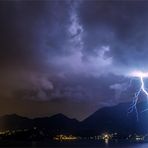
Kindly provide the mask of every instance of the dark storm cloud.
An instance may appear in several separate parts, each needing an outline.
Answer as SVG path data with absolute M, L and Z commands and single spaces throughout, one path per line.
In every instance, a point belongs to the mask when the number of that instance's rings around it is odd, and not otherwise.
M 64 39 L 61 37 L 65 34 L 63 32 L 66 30 L 64 28 L 68 17 L 67 8 L 68 4 L 66 2 L 61 3 L 60 1 L 42 1 L 44 2 L 38 1 L 0 1 L 0 18 L 1 22 L 0 27 L 0 59 L 1 71 L 0 75 L 1 79 L 1 86 L 2 92 L 8 94 L 9 90 L 11 92 L 15 90 L 24 88 L 29 87 L 29 89 L 33 87 L 40 87 L 44 89 L 48 89 L 45 86 L 48 80 L 50 84 L 48 77 L 53 74 L 52 69 L 54 66 L 48 65 L 47 60 L 51 58 L 53 52 L 58 52 L 60 55 L 60 44 L 64 43 Z M 53 44 L 56 45 L 53 50 L 49 45 Z M 57 15 L 55 10 L 59 12 Z
M 137 68 L 141 68 L 143 70 L 147 69 L 146 65 L 147 61 L 147 43 L 148 39 L 147 30 L 148 22 L 147 18 L 148 12 L 148 1 L 116 1 L 111 1 L 85 1 L 80 7 L 79 12 L 79 16 L 84 28 L 86 32 L 86 36 L 84 38 L 85 45 L 84 52 L 88 54 L 96 54 L 93 50 L 103 45 L 107 45 L 110 46 L 110 54 L 113 58 L 114 63 L 117 67 L 117 70 L 121 65 L 121 70 L 125 66 L 129 66 L 129 69 Z M 127 71 L 125 69 L 124 73 Z
M 1 27 L 0 25 L 1 33 L 1 59 L 1 65 L 9 64 L 22 64 L 23 60 L 27 62 L 26 57 L 29 60 L 34 57 L 32 54 L 32 47 L 28 46 L 31 44 L 32 41 L 28 39 L 30 38 L 28 37 L 33 38 L 32 30 L 34 25 L 30 22 L 32 21 L 31 18 L 28 13 L 20 9 L 21 5 L 20 6 L 18 2 L 13 1 L 11 2 L 1 2 L 1 10 L 0 8 L 1 14 Z M 18 63 L 17 63 L 17 59 L 20 62 Z M 24 8 L 25 10 L 25 5 Z
M 147 19 L 148 11 L 148 2 L 144 1 L 96 1 L 63 1 L 58 0 L 54 1 L 0 1 L 0 64 L 1 68 L 0 73 L 0 94 L 3 106 L 9 106 L 4 99 L 14 99 L 16 105 L 13 105 L 14 109 L 7 111 L 4 108 L 1 114 L 15 111 L 20 114 L 31 116 L 35 116 L 60 112 L 73 117 L 80 119 L 84 118 L 102 106 L 111 105 L 128 100 L 129 96 L 122 93 L 128 85 L 128 78 L 124 78 L 132 69 L 140 67 L 140 70 L 147 70 L 147 43 L 148 39 L 147 34 L 147 29 L 148 23 Z M 21 109 L 22 101 L 26 105 L 30 103 L 29 107 L 30 115 L 23 105 Z M 50 105 L 48 109 L 46 102 Z M 38 104 L 42 101 L 42 105 Z M 46 106 L 44 110 L 42 106 Z M 65 108 L 65 105 L 70 107 Z M 38 106 L 39 110 L 37 111 Z

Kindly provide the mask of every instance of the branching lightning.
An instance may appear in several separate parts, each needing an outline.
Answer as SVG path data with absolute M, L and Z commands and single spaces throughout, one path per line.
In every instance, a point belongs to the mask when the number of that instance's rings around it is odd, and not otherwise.
M 138 117 L 137 102 L 138 102 L 140 93 L 143 92 L 147 98 L 148 101 L 148 92 L 145 87 L 144 80 L 145 77 L 148 77 L 148 73 L 138 72 L 134 72 L 130 74 L 130 76 L 139 78 L 140 82 L 140 84 L 141 84 L 139 89 L 138 90 L 134 95 L 133 102 L 129 109 L 128 113 L 130 113 L 134 110 L 135 110 L 137 118 L 138 121 Z M 147 110 L 148 110 L 148 109 L 145 110 L 141 112 L 143 112 Z

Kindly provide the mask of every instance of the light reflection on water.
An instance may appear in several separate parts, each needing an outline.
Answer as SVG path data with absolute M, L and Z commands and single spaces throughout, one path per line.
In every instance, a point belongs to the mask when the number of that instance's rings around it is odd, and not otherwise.
M 126 145 L 113 145 L 111 146 L 107 144 L 108 145 L 101 146 L 97 145 L 99 146 L 84 146 L 78 147 L 80 146 L 76 147 L 72 147 L 74 146 L 68 148 L 148 148 L 148 144 L 140 144 Z M 62 148 L 64 148 L 63 146 Z M 53 146 L 53 148 L 54 148 L 54 147 Z
M 56 148 L 54 147 L 59 148 L 148 148 L 148 143 L 141 143 L 137 144 L 139 143 L 135 144 L 124 144 L 126 143 L 120 144 L 111 144 L 107 143 L 103 145 L 99 144 L 97 145 L 88 145 L 90 144 L 86 145 L 88 144 L 82 145 L 64 145 L 66 146 L 62 145 L 50 146 L 46 145 L 47 148 Z M 40 145 L 36 146 L 38 145 L 34 146 L 36 145 L 33 146 L 32 144 L 32 148 L 38 147 L 39 148 L 40 146 L 43 147 L 41 145 L 39 146 Z
M 65 147 L 63 146 L 59 147 L 55 147 L 58 148 L 148 148 L 148 144 L 136 144 L 134 145 L 126 145 L 128 146 L 123 145 L 119 145 L 109 146 L 110 145 L 102 146 L 97 145 L 99 146 L 72 146 L 68 147 L 67 146 Z M 48 147 L 51 148 L 56 148 L 54 147 Z
M 99 148 L 148 148 L 148 143 L 142 143 L 138 144 L 123 144 L 111 145 L 107 144 L 104 146 L 100 146 L 102 147 L 98 146 L 98 147 Z M 89 147 L 92 148 L 97 148 L 97 147 Z

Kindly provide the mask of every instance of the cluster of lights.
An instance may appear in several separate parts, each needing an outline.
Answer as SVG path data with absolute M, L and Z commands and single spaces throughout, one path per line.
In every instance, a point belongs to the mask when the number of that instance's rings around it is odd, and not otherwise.
M 76 140 L 78 138 L 72 135 L 64 135 L 60 134 L 62 135 L 58 135 L 52 139 L 59 141 L 67 141 Z

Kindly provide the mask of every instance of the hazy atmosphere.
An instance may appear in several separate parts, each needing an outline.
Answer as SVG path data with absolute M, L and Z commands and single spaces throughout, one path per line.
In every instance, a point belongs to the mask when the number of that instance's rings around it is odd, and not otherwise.
M 0 80 L 0 115 L 10 114 L 15 113 L 27 117 L 50 116 L 58 113 L 62 113 L 71 118 L 82 120 L 102 107 L 107 106 L 112 106 L 122 102 L 130 102 L 135 91 L 139 85 L 139 81 L 130 81 L 129 73 L 138 70 L 148 72 L 148 49 L 147 45 L 148 41 L 148 8 L 148 1 L 134 1 L 130 0 L 126 1 L 110 0 L 70 0 L 30 1 L 20 0 L 6 1 L 2 0 L 0 3 Z

